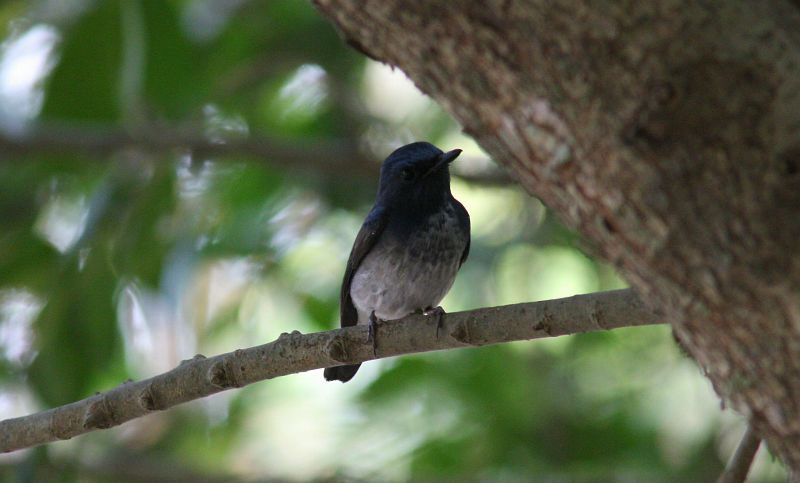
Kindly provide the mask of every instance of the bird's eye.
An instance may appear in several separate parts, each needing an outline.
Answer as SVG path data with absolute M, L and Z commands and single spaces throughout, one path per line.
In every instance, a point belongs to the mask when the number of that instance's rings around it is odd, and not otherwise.
M 414 173 L 413 169 L 409 168 L 410 167 L 405 167 L 400 171 L 400 175 L 402 179 L 408 181 L 414 178 L 415 173 Z

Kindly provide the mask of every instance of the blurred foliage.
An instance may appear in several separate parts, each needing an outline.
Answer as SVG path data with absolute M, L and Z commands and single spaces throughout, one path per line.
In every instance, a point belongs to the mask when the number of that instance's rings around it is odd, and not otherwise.
M 481 174 L 498 170 L 436 104 L 420 95 L 400 73 L 370 61 L 348 48 L 308 3 L 296 1 L 200 0 L 38 0 L 0 3 L 0 129 L 3 139 L 27 144 L 26 150 L 9 150 L 0 140 L 0 416 L 12 417 L 77 400 L 122 382 L 163 372 L 199 352 L 209 355 L 267 342 L 282 332 L 324 330 L 337 326 L 339 284 L 351 242 L 374 196 L 379 160 L 400 144 L 419 139 L 466 150 L 455 170 L 473 174 L 471 183 L 455 176 L 452 189 L 472 213 L 472 252 L 444 306 L 449 311 L 564 296 L 624 286 L 611 268 L 580 253 L 578 237 L 513 184 L 480 183 Z M 283 478 L 541 480 L 707 480 L 717 477 L 743 428 L 739 417 L 719 411 L 717 400 L 698 371 L 675 350 L 667 327 L 651 327 L 476 349 L 410 356 L 366 364 L 351 384 L 325 384 L 319 371 L 287 377 L 219 395 L 105 431 L 0 458 L 0 479 L 110 481 Z M 222 147 L 212 158 L 193 146 L 113 142 L 117 130 L 137 134 L 162 130 L 192 134 Z M 279 139 L 296 154 L 292 166 L 236 149 L 228 142 L 245 139 Z M 784 474 L 778 464 L 761 455 L 755 479 L 778 479 Z M 104 148 L 75 149 L 74 136 L 88 141 L 110 137 Z M 366 167 L 353 171 L 353 150 L 355 146 Z M 342 169 L 318 169 L 322 156 Z

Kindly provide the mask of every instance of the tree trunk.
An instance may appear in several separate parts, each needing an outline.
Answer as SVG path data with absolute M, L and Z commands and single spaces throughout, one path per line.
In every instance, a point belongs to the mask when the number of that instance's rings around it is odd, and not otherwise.
M 707 373 L 720 397 L 751 419 L 756 430 L 792 471 L 800 470 L 800 66 L 800 2 L 787 0 L 753 1 L 676 0 L 667 2 L 552 0 L 466 2 L 374 0 L 314 0 L 319 9 L 337 25 L 349 43 L 370 57 L 401 67 L 418 86 L 452 113 L 479 144 L 567 223 L 593 243 L 597 253 L 613 263 L 646 300 L 672 324 L 677 337 Z

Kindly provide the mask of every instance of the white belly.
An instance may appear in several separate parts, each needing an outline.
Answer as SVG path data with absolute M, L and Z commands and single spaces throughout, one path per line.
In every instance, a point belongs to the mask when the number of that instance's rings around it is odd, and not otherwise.
M 466 238 L 458 235 L 456 218 L 433 215 L 427 228 L 413 234 L 404 242 L 389 243 L 390 237 L 378 240 L 373 248 L 362 261 L 351 282 L 351 297 L 359 315 L 358 324 L 367 324 L 370 313 L 375 312 L 376 317 L 382 320 L 392 320 L 401 318 L 411 313 L 437 306 L 451 288 L 460 264 L 460 260 L 466 245 Z

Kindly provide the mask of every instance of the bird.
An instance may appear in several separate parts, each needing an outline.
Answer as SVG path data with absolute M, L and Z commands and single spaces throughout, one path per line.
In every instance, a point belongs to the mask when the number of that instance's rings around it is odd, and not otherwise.
M 470 219 L 466 208 L 451 194 L 449 164 L 461 154 L 460 148 L 444 152 L 429 142 L 414 142 L 394 150 L 382 164 L 376 201 L 358 232 L 345 269 L 340 295 L 340 326 L 369 325 L 368 338 L 376 348 L 375 329 L 376 321 L 397 320 L 415 312 L 437 316 L 437 336 L 444 310 L 438 305 L 450 289 L 460 268 L 467 258 L 470 250 Z M 347 382 L 357 373 L 360 363 L 326 368 L 324 372 L 325 380 Z

